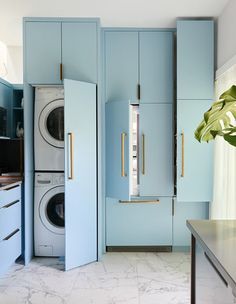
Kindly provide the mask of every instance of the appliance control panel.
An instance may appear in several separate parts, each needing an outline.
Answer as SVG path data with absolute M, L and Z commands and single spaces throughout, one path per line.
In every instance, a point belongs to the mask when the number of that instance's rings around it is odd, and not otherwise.
M 59 185 L 64 185 L 65 178 L 64 177 L 64 173 L 60 173 L 56 172 L 55 173 L 51 172 L 52 173 L 41 172 L 43 173 L 36 173 L 35 176 L 35 186 L 42 186 Z

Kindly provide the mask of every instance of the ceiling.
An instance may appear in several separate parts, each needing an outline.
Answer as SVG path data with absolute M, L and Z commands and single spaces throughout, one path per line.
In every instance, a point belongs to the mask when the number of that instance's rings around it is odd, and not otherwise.
M 210 16 L 217 17 L 222 11 L 224 7 L 229 0 L 117 0 L 39 0 L 0 0 L 0 39 L 8 45 L 22 45 L 22 17 L 27 16 L 54 17 L 58 16 L 63 17 L 100 17 L 102 26 L 114 26 L 153 27 L 175 27 L 175 21 L 176 17 L 206 17 Z

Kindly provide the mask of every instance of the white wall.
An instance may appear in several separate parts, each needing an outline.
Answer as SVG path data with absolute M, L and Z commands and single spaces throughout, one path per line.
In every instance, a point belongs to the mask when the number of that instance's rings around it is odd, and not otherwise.
M 21 46 L 8 46 L 7 49 L 7 66 L 8 72 L 6 77 L 7 78 L 5 79 L 11 83 L 16 83 L 18 84 L 23 83 L 23 50 Z
M 218 48 L 217 53 L 218 51 L 217 60 L 217 68 L 219 68 L 229 60 L 236 55 L 236 38 L 235 34 L 236 28 L 236 0 L 230 0 L 220 15 L 218 19 Z

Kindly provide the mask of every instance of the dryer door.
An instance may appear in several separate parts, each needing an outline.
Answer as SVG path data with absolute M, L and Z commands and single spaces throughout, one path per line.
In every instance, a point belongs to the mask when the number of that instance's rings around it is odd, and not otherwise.
M 65 221 L 64 216 L 64 187 L 62 186 L 58 186 L 49 190 L 42 198 L 40 202 L 39 209 L 39 211 L 40 219 L 45 227 L 52 232 L 56 234 L 64 234 Z
M 60 148 L 64 148 L 64 100 L 62 99 L 56 99 L 47 104 L 43 109 L 39 117 L 39 128 L 41 135 L 44 139 L 46 142 L 55 147 Z

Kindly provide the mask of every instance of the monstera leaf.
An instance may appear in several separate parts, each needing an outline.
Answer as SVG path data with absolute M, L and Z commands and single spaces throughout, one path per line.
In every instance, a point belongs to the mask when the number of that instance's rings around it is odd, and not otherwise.
M 204 113 L 204 117 L 203 119 L 197 128 L 195 132 L 195 137 L 199 142 L 204 141 L 209 141 L 215 138 L 217 135 L 221 136 L 232 145 L 236 146 L 236 127 L 232 125 L 232 118 L 236 119 L 236 86 L 233 85 L 232 87 L 221 95 L 219 101 L 214 102 L 210 109 Z

